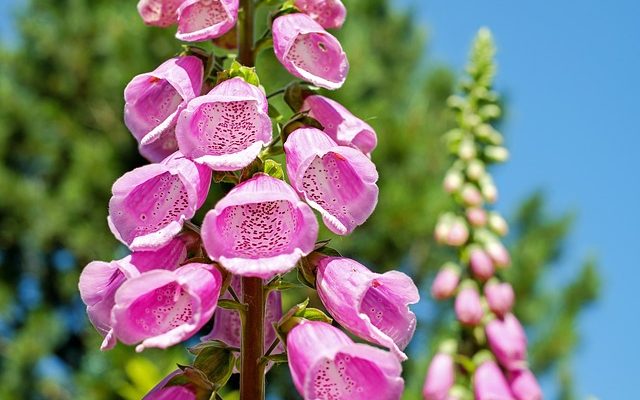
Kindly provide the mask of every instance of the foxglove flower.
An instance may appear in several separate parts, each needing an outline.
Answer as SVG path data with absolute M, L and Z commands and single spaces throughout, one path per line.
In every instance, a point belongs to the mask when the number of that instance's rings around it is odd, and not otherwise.
M 395 400 L 400 398 L 404 385 L 401 375 L 401 365 L 397 358 L 390 353 L 368 345 L 355 343 L 340 330 L 324 322 L 305 321 L 292 329 L 287 336 L 287 350 L 288 362 L 294 385 L 304 399 L 336 399 L 365 400 L 376 399 Z
M 278 274 L 291 270 L 302 257 L 313 251 L 318 232 L 318 223 L 310 207 L 299 199 L 295 191 L 287 183 L 261 173 L 233 188 L 225 197 L 216 204 L 215 208 L 207 213 L 202 224 L 202 237 L 205 248 L 210 258 L 218 262 L 235 275 L 258 277 L 268 279 Z
M 127 279 L 137 276 L 142 272 L 154 269 L 175 270 L 186 257 L 187 253 L 184 241 L 177 238 L 171 241 L 166 245 L 156 251 L 144 251 L 134 252 L 120 260 L 108 262 L 94 261 L 88 264 L 83 270 L 79 279 L 79 289 L 81 298 L 86 305 L 89 319 L 99 333 L 105 338 L 100 349 L 105 350 L 111 348 L 115 345 L 115 338 L 113 334 L 111 319 L 111 311 L 115 303 L 115 294 L 117 290 Z
M 295 0 L 294 5 L 302 12 L 310 17 L 324 28 L 327 29 L 336 29 L 342 26 L 346 17 L 346 9 L 340 0 Z
M 332 316 L 344 327 L 359 337 L 387 347 L 403 361 L 407 357 L 402 351 L 410 342 L 416 327 L 416 318 L 414 313 L 409 310 L 408 305 L 419 302 L 419 293 L 411 278 L 400 272 L 392 271 L 381 274 L 374 273 L 356 261 L 347 258 L 333 257 L 325 257 L 318 262 L 316 285 L 319 297 Z
M 268 113 L 268 104 L 264 92 L 257 87 L 246 82 L 241 78 L 237 77 L 225 81 L 216 86 L 206 95 L 191 100 L 179 118 L 176 129 L 176 135 L 180 150 L 184 155 L 198 163 L 205 164 L 217 171 L 230 171 L 242 169 L 248 165 L 257 157 L 263 146 L 272 140 L 272 125 Z
M 495 356 L 501 365 L 509 370 L 516 370 L 526 368 L 526 351 L 527 341 L 525 332 L 521 324 L 513 314 L 507 314 L 501 319 L 495 319 L 488 323 L 485 329 L 489 346 Z
M 443 353 L 438 353 L 433 358 L 429 367 L 423 389 L 423 396 L 424 400 L 448 400 L 449 398 L 448 393 L 454 383 L 455 377 L 455 367 L 453 359 L 451 355 Z
M 494 264 L 492 260 L 486 252 L 479 248 L 473 248 L 470 252 L 469 264 L 472 272 L 475 277 L 481 280 L 486 280 L 492 277 L 495 271 Z
M 509 283 L 489 282 L 484 286 L 484 293 L 489 307 L 497 316 L 502 317 L 510 311 L 513 305 L 515 298 L 514 290 Z
M 517 371 L 509 373 L 509 383 L 512 392 L 516 400 L 542 400 L 543 397 L 541 389 L 533 373 L 527 369 Z
M 238 16 L 239 0 L 187 0 L 182 2 L 181 6 L 177 9 L 178 17 L 178 29 L 176 35 L 177 39 L 190 42 L 199 41 L 203 41 L 219 37 L 230 31 L 236 24 Z
M 440 300 L 446 299 L 452 296 L 457 288 L 460 277 L 460 273 L 455 265 L 444 265 L 435 278 L 431 288 L 431 293 L 434 298 Z
M 471 326 L 476 325 L 482 320 L 483 312 L 479 294 L 476 288 L 471 286 L 466 286 L 458 294 L 455 301 L 455 310 L 457 318 L 463 324 Z
M 167 376 L 142 398 L 142 400 L 197 400 L 195 391 L 187 386 L 165 386 L 173 378 L 183 372 L 178 369 Z
M 337 143 L 344 146 L 349 146 L 357 148 L 367 155 L 373 151 L 377 144 L 377 137 L 375 132 L 372 127 L 365 122 L 355 116 L 339 103 L 326 97 L 319 95 L 312 95 L 305 98 L 300 111 L 308 111 L 309 115 L 318 121 L 324 127 L 324 132 L 328 135 Z
M 339 146 L 327 135 L 315 128 L 303 128 L 293 132 L 286 141 L 284 146 L 286 155 L 288 175 L 293 186 L 305 199 L 311 207 L 319 211 L 325 224 L 332 232 L 342 235 L 348 234 L 369 217 L 377 205 L 378 191 L 376 184 L 378 175 L 374 164 L 359 151 L 349 147 Z
M 136 76 L 126 87 L 124 93 L 125 100 L 124 117 L 125 124 L 139 143 L 139 150 L 142 155 L 152 162 L 159 162 L 176 151 L 177 147 L 174 130 L 178 115 L 186 105 L 188 101 L 199 95 L 202 88 L 203 74 L 203 65 L 199 58 L 192 56 L 184 56 L 170 59 L 166 61 L 153 71 Z
M 207 323 L 215 311 L 222 283 L 222 276 L 218 270 L 206 264 L 191 263 L 183 266 L 174 271 L 154 270 L 143 273 L 126 281 L 117 291 L 115 297 L 115 305 L 112 311 L 113 331 L 118 340 L 129 345 L 141 342 L 135 349 L 139 352 L 150 347 L 166 348 L 188 339 Z
M 345 81 L 349 68 L 347 58 L 338 40 L 323 29 L 321 25 L 305 14 L 298 13 L 284 15 L 276 18 L 272 26 L 273 40 L 275 54 L 279 61 L 292 75 L 310 82 L 317 86 L 332 90 L 340 88 Z
M 511 394 L 510 389 L 504 376 L 497 364 L 493 361 L 485 361 L 477 368 L 474 374 L 473 381 L 475 397 L 476 400 L 515 400 Z
M 177 21 L 177 9 L 185 0 L 139 0 L 137 7 L 138 11 L 145 24 L 153 26 L 166 27 L 176 23 Z
M 236 311 L 221 308 L 216 310 L 215 315 L 213 329 L 210 334 L 202 338 L 203 341 L 212 340 L 219 340 L 231 347 L 241 347 L 241 334 L 242 330 L 240 316 Z M 266 349 L 273 343 L 276 338 L 276 333 L 273 324 L 278 322 L 282 316 L 282 304 L 280 291 L 270 291 L 266 301 L 264 321 L 264 348 Z M 234 274 L 230 284 L 236 294 L 242 299 L 242 289 L 241 278 Z M 232 299 L 230 293 L 224 293 L 220 299 Z M 278 348 L 281 351 L 275 351 L 274 354 L 283 352 L 281 343 Z
M 192 218 L 207 196 L 211 180 L 211 171 L 206 167 L 195 164 L 177 152 L 157 164 L 145 165 L 127 173 L 117 180 L 112 187 L 112 196 L 109 203 L 109 227 L 114 235 L 133 250 L 152 250 L 160 247 L 168 242 L 179 233 L 185 220 Z

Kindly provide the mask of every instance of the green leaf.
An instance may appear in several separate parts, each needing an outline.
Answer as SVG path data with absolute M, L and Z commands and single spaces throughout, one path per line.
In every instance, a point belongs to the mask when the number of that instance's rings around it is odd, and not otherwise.
M 305 319 L 313 321 L 319 321 L 329 323 L 329 324 L 333 322 L 333 319 L 328 316 L 322 311 L 318 309 L 314 308 L 306 308 L 295 315 Z

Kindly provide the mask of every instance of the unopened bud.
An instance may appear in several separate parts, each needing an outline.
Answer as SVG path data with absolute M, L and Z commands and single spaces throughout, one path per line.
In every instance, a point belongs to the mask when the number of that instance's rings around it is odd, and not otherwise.
M 490 229 L 498 235 L 505 236 L 508 232 L 508 225 L 505 219 L 499 214 L 495 212 L 490 212 L 488 218 L 488 225 Z
M 499 107 L 497 105 L 493 104 L 488 104 L 483 106 L 479 109 L 479 113 L 481 117 L 485 120 L 495 119 L 499 117 L 501 115 L 501 111 Z
M 462 201 L 468 206 L 477 206 L 481 205 L 483 200 L 482 195 L 476 186 L 472 184 L 465 184 L 462 189 L 461 194 Z
M 502 317 L 506 314 L 510 312 L 514 302 L 515 296 L 512 286 L 508 283 L 501 283 L 497 281 L 491 281 L 486 284 L 484 288 L 484 293 L 491 311 L 495 313 L 498 317 Z
M 469 264 L 472 272 L 475 277 L 481 280 L 486 280 L 492 277 L 495 271 L 494 263 L 488 254 L 480 248 L 476 247 L 471 249 L 469 255 Z
M 485 166 L 483 162 L 477 159 L 472 159 L 469 163 L 466 170 L 467 175 L 471 180 L 476 181 L 480 179 L 486 173 Z
M 431 288 L 431 293 L 434 298 L 440 300 L 446 299 L 452 296 L 457 288 L 459 281 L 460 274 L 459 269 L 454 263 L 446 263 L 441 269 L 436 276 Z
M 496 240 L 494 240 L 485 244 L 485 250 L 497 268 L 504 268 L 510 265 L 511 261 L 510 256 L 508 251 L 502 243 Z
M 476 227 L 480 227 L 484 226 L 487 222 L 487 215 L 486 211 L 482 208 L 478 207 L 471 207 L 466 210 L 466 215 L 467 219 L 472 226 Z
M 481 321 L 483 316 L 483 312 L 479 294 L 475 284 L 471 285 L 466 285 L 457 295 L 455 303 L 455 312 L 458 320 L 464 325 L 473 326 L 479 324 Z
M 461 159 L 466 160 L 470 160 L 476 157 L 477 152 L 476 147 L 474 141 L 470 138 L 466 138 L 461 141 L 458 148 L 458 155 Z
M 497 201 L 498 197 L 498 191 L 496 186 L 490 181 L 486 181 L 480 184 L 480 189 L 485 200 L 490 203 L 494 203 Z
M 454 193 L 458 191 L 462 186 L 464 182 L 464 178 L 462 174 L 458 171 L 454 170 L 449 170 L 445 176 L 443 184 L 445 191 L 449 193 Z
M 457 218 L 452 222 L 450 230 L 447 237 L 446 244 L 453 246 L 460 246 L 464 244 L 468 239 L 469 235 L 469 231 L 466 224 L 462 218 Z
M 505 162 L 509 157 L 509 151 L 505 147 L 499 146 L 486 146 L 484 150 L 484 154 L 487 159 L 494 162 Z

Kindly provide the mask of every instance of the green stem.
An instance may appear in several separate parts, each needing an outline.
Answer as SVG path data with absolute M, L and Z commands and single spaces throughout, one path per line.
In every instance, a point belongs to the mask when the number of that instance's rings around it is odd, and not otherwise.
M 250 277 L 242 277 L 243 301 L 246 305 L 247 309 L 243 319 L 241 351 L 240 400 L 263 400 L 265 396 L 264 365 L 260 362 L 264 353 L 264 317 L 265 297 L 262 279 Z M 247 67 L 253 67 L 255 63 L 254 40 L 254 0 L 240 0 L 241 12 L 238 24 L 238 62 Z

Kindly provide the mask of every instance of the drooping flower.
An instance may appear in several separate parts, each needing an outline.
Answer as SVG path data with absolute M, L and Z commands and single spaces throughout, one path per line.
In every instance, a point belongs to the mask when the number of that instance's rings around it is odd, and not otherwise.
M 292 186 L 303 196 L 310 206 L 320 212 L 326 225 L 332 232 L 342 235 L 348 234 L 365 221 L 372 213 L 377 203 L 378 191 L 376 184 L 378 176 L 375 166 L 368 158 L 359 151 L 349 147 L 337 145 L 329 136 L 316 128 L 301 128 L 291 134 L 284 145 L 287 162 L 287 170 Z
M 136 76 L 126 87 L 124 93 L 125 100 L 124 117 L 125 124 L 139 143 L 139 150 L 142 155 L 152 162 L 159 162 L 177 150 L 177 144 L 174 131 L 178 115 L 186 105 L 188 101 L 199 95 L 202 88 L 203 74 L 203 66 L 201 60 L 194 56 L 181 56 L 166 61 L 153 71 Z
M 93 261 L 84 268 L 79 279 L 79 289 L 81 298 L 86 305 L 89 319 L 99 333 L 105 338 L 101 346 L 102 351 L 111 348 L 115 345 L 115 339 L 112 328 L 111 311 L 115 303 L 115 294 L 117 290 L 127 279 L 137 276 L 142 272 L 155 269 L 175 270 L 186 257 L 186 248 L 184 243 L 180 238 L 175 238 L 166 245 L 156 251 L 143 251 L 135 252 L 119 260 L 109 262 Z
M 192 218 L 207 196 L 211 180 L 211 170 L 205 166 L 197 165 L 177 152 L 157 164 L 145 165 L 125 174 L 115 182 L 112 188 L 112 196 L 109 203 L 109 226 L 114 236 L 133 250 L 149 250 L 156 249 L 167 243 L 179 233 L 185 220 Z
M 219 340 L 231 347 L 241 348 L 241 336 L 242 328 L 239 314 L 233 310 L 219 308 L 215 311 L 213 330 L 206 336 L 202 338 L 203 341 L 212 340 Z M 277 336 L 273 324 L 278 322 L 282 316 L 282 303 L 280 291 L 275 290 L 270 292 L 266 300 L 264 322 L 264 348 L 265 350 L 273 343 Z M 242 289 L 241 278 L 234 274 L 230 284 L 236 294 L 242 299 Z M 233 297 L 229 293 L 225 293 L 219 298 L 224 299 L 230 299 Z M 277 349 L 273 354 L 282 353 L 282 345 L 279 344 Z
M 302 12 L 310 17 L 324 28 L 327 29 L 336 29 L 341 27 L 345 21 L 347 10 L 340 0 L 295 0 L 295 6 Z
M 207 213 L 202 224 L 202 237 L 205 248 L 210 258 L 218 262 L 235 275 L 258 277 L 268 279 L 280 273 L 284 273 L 292 269 L 301 258 L 313 251 L 318 232 L 318 223 L 310 207 L 300 199 L 294 190 L 287 183 L 261 173 L 237 186 L 216 204 L 215 208 Z
M 492 260 L 487 253 L 480 248 L 472 248 L 470 252 L 469 260 L 469 264 L 472 272 L 475 277 L 481 280 L 486 280 L 492 277 L 495 271 L 494 264 Z
M 324 322 L 305 321 L 292 329 L 287 336 L 287 351 L 289 367 L 295 387 L 305 399 L 332 399 L 367 400 L 376 399 L 395 400 L 400 398 L 404 385 L 401 375 L 401 366 L 399 361 L 393 354 L 368 345 L 355 343 L 340 330 Z
M 136 348 L 137 352 L 150 347 L 166 348 L 188 339 L 207 323 L 215 310 L 222 283 L 222 276 L 218 270 L 207 264 L 192 263 L 183 266 L 174 271 L 160 270 L 153 270 L 145 272 L 124 282 L 115 294 L 115 305 L 112 311 L 112 320 L 114 333 L 118 340 L 129 345 L 140 343 Z
M 501 319 L 497 318 L 489 322 L 485 329 L 489 346 L 499 363 L 508 370 L 516 370 L 526 368 L 526 351 L 527 341 L 525 332 L 521 324 L 513 314 L 507 314 Z
M 472 286 L 467 286 L 462 288 L 462 289 L 458 294 L 455 301 L 455 310 L 457 318 L 463 324 L 472 326 L 478 324 L 482 320 L 483 312 L 479 294 L 476 288 Z
M 408 309 L 408 305 L 417 303 L 419 299 L 418 290 L 410 277 L 400 272 L 390 271 L 383 274 L 374 273 L 356 261 L 347 258 L 335 257 L 325 257 L 318 261 L 316 283 L 318 295 L 328 311 L 342 326 L 359 337 L 387 347 L 403 361 L 407 357 L 402 351 L 408 344 L 413 336 L 416 326 L 416 315 Z
M 308 81 L 320 87 L 328 89 L 338 89 L 345 82 L 349 67 L 347 58 L 338 40 L 310 17 L 301 13 L 282 15 L 274 20 L 272 28 L 275 55 L 283 66 L 294 76 Z
M 506 380 L 502 372 L 498 366 L 494 361 L 485 361 L 477 368 L 474 374 L 473 381 L 475 397 L 476 400 L 515 400 L 512 395 Z
M 137 7 L 138 11 L 145 24 L 153 26 L 166 27 L 176 23 L 177 21 L 177 9 L 185 0 L 139 0 Z
M 433 358 L 429 367 L 423 388 L 423 396 L 424 400 L 448 400 L 449 398 L 448 394 L 454 383 L 455 377 L 455 367 L 453 359 L 451 355 L 444 353 L 438 353 Z
M 523 370 L 514 371 L 509 373 L 509 383 L 512 392 L 516 400 L 542 400 L 543 396 L 542 391 L 536 378 L 530 370 L 525 369 Z
M 502 317 L 510 311 L 513 305 L 515 298 L 514 290 L 509 283 L 489 282 L 484 286 L 484 293 L 489 307 L 497 316 Z
M 454 265 L 444 265 L 438 273 L 435 278 L 431 288 L 431 293 L 434 298 L 440 300 L 446 299 L 453 296 L 458 285 L 460 277 L 460 273 L 457 267 Z
M 220 37 L 231 30 L 236 24 L 238 17 L 239 0 L 187 0 L 182 2 L 181 6 L 177 9 L 178 19 L 178 29 L 176 35 L 177 39 L 190 42 L 207 40 Z
M 141 400 L 196 400 L 197 398 L 194 390 L 193 390 L 188 386 L 166 386 L 169 381 L 176 376 L 182 374 L 181 370 L 177 369 L 168 375 L 145 395 Z
M 184 155 L 198 163 L 205 164 L 217 171 L 230 171 L 242 169 L 248 165 L 257 157 L 263 146 L 272 140 L 272 125 L 268 113 L 268 104 L 264 92 L 257 87 L 246 82 L 241 78 L 237 77 L 225 81 L 213 88 L 208 94 L 191 100 L 184 111 L 180 115 L 176 129 L 176 135 L 180 150 Z
M 377 137 L 375 132 L 371 126 L 362 120 L 356 117 L 344 107 L 336 101 L 320 95 L 312 95 L 306 97 L 301 107 L 300 111 L 308 111 L 310 116 L 318 121 L 324 127 L 324 132 L 328 135 L 337 143 L 344 146 L 349 146 L 357 148 L 368 156 L 375 148 L 377 144 Z

